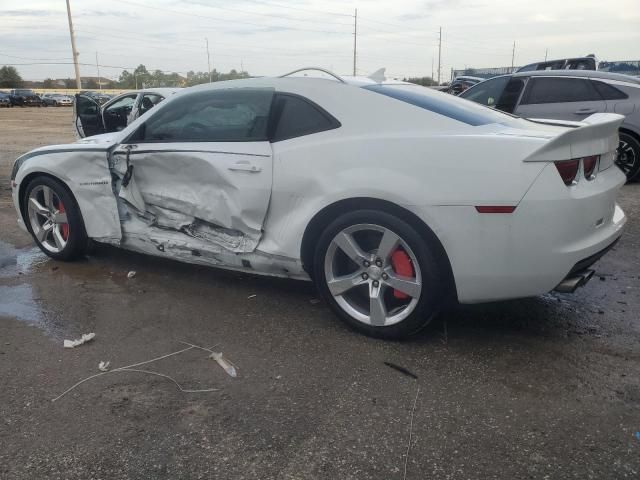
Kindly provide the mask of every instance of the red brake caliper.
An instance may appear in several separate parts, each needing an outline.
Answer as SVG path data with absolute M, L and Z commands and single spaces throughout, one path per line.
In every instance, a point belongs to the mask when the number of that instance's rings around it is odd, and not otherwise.
M 405 251 L 400 249 L 396 249 L 391 257 L 391 262 L 394 272 L 401 276 L 413 278 L 414 274 L 413 266 L 409 257 Z M 393 294 L 396 299 L 406 299 L 410 297 L 406 294 L 394 289 Z
M 65 241 L 68 240 L 69 231 L 69 227 L 68 223 L 65 223 L 61 225 L 62 236 Z M 66 212 L 62 201 L 59 201 L 59 204 L 58 209 L 59 213 L 64 213 Z

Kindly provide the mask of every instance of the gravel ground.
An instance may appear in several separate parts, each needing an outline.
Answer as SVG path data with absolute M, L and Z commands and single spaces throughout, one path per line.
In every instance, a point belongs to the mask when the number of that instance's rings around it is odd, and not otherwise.
M 596 278 L 574 295 L 549 294 L 536 298 L 455 309 L 443 315 L 433 328 L 407 343 L 373 340 L 347 330 L 316 298 L 311 284 L 259 278 L 169 262 L 101 247 L 87 260 L 64 264 L 47 259 L 17 227 L 8 189 L 10 166 L 16 156 L 39 145 L 73 141 L 70 109 L 0 109 L 0 467 L 0 479 L 176 479 L 209 478 L 240 479 L 402 479 L 414 401 L 413 430 L 406 479 L 636 479 L 640 477 L 640 367 L 640 184 L 624 186 L 620 201 L 631 220 L 620 244 L 596 265 Z M 56 402 L 50 401 L 82 378 L 98 373 L 98 362 L 109 359 L 114 367 L 139 362 L 185 348 L 180 340 L 217 348 L 237 365 L 239 378 L 228 377 L 204 351 L 192 350 L 139 368 L 170 375 L 186 389 L 218 389 L 207 393 L 183 393 L 167 378 L 136 372 L 115 372 L 86 382 Z M 72 350 L 62 349 L 62 340 L 95 331 L 95 341 Z M 419 376 L 417 381 L 384 365 L 384 361 L 401 365 Z

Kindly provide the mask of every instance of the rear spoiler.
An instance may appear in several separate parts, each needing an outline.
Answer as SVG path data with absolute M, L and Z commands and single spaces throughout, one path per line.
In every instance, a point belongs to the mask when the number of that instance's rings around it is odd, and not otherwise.
M 524 160 L 528 162 L 545 162 L 574 159 L 592 155 L 604 154 L 615 150 L 618 146 L 618 130 L 625 117 L 617 114 L 597 113 L 586 118 L 574 128 L 570 128 L 551 140 Z M 545 121 L 536 119 L 536 122 L 541 123 L 558 124 L 553 120 Z

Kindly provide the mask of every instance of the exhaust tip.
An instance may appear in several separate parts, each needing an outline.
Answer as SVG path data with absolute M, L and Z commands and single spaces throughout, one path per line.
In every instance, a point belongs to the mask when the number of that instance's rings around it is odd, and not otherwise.
M 571 274 L 564 279 L 554 290 L 561 293 L 573 293 L 577 288 L 585 285 L 593 276 L 596 271 L 589 269 L 583 271 Z

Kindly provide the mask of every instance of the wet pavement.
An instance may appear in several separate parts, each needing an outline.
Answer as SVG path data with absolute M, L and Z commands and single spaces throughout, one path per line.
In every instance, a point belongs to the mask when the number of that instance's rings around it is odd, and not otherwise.
M 552 294 L 510 302 L 461 307 L 445 313 L 433 327 L 409 342 L 392 342 L 370 339 L 346 329 L 316 297 L 313 287 L 307 283 L 268 279 L 163 261 L 102 246 L 87 260 L 71 263 L 54 262 L 37 250 L 15 224 L 7 195 L 0 198 L 0 479 L 220 478 L 225 479 L 402 479 L 414 401 L 413 431 L 406 478 L 415 479 L 605 479 L 640 478 L 640 243 L 640 183 L 623 187 L 621 202 L 631 220 L 622 241 L 596 265 L 596 277 L 574 295 Z M 139 372 L 117 372 L 89 380 L 55 402 L 50 401 L 83 378 L 99 373 L 98 362 L 110 360 L 113 367 L 136 363 L 185 348 L 181 340 L 204 346 L 216 345 L 238 368 L 239 378 L 231 378 L 203 351 L 192 350 L 139 368 L 169 375 L 187 389 L 219 389 L 208 393 L 183 393 L 169 379 Z M 63 349 L 62 342 L 95 331 L 95 341 L 73 349 Z M 418 376 L 416 380 L 384 365 L 384 361 L 400 365 Z

